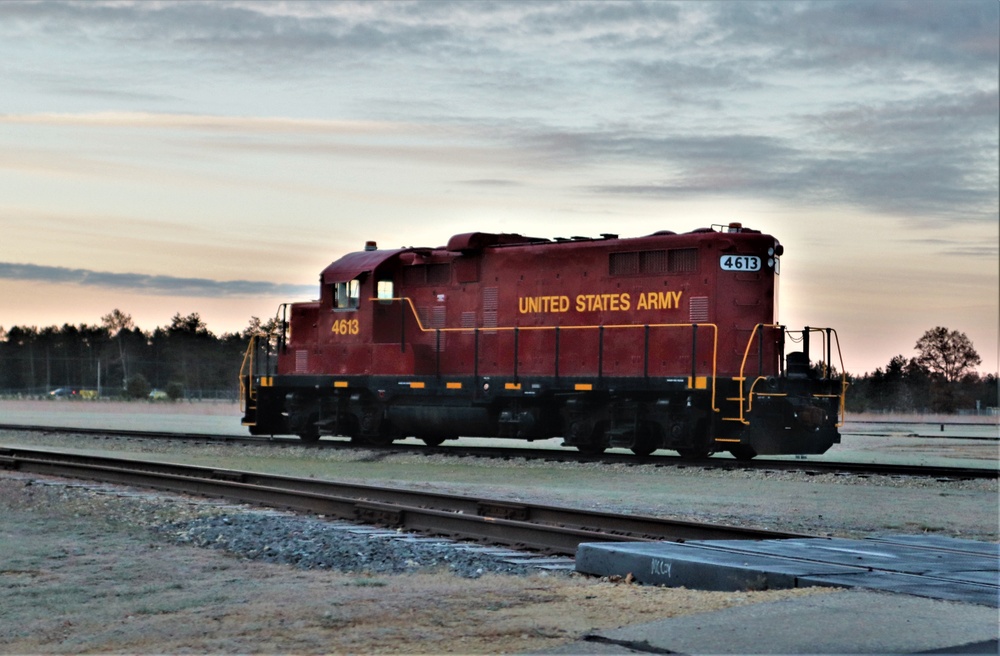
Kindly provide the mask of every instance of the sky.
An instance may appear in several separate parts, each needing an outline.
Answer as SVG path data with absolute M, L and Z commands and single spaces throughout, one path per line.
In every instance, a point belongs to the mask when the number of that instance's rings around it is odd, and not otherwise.
M 458 232 L 516 232 L 543 237 L 683 231 L 735 221 L 773 235 L 783 243 L 779 321 L 792 327 L 827 326 L 837 329 L 846 370 L 857 375 L 886 365 L 895 354 L 911 358 L 923 332 L 938 325 L 966 333 L 983 359 L 981 373 L 997 372 L 1000 335 L 1000 128 L 1000 4 L 995 0 L 644 2 L 162 2 L 26 2 L 0 1 L 0 327 L 95 324 L 117 307 L 146 331 L 196 311 L 215 335 L 244 329 L 252 317 L 273 317 L 279 303 L 316 298 L 320 270 L 371 239 L 384 248 L 441 245 Z

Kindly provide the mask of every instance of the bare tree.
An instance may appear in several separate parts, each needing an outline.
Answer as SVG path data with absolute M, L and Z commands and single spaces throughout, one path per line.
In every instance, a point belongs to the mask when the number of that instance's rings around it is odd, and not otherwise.
M 107 329 L 110 337 L 114 339 L 118 342 L 120 360 L 122 365 L 123 373 L 123 388 L 129 377 L 126 350 L 124 341 L 126 333 L 134 328 L 134 323 L 132 317 L 116 308 L 110 313 L 102 317 L 102 323 Z
M 958 331 L 950 331 L 944 327 L 936 327 L 925 332 L 915 345 L 918 355 L 914 360 L 933 375 L 950 382 L 957 382 L 973 371 L 975 366 L 981 363 L 981 358 L 966 335 Z

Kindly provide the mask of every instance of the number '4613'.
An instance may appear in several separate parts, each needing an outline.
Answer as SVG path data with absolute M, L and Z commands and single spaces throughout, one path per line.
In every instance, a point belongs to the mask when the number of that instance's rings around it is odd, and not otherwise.
M 333 321 L 332 332 L 339 335 L 355 335 L 359 333 L 359 321 L 356 319 L 342 319 Z

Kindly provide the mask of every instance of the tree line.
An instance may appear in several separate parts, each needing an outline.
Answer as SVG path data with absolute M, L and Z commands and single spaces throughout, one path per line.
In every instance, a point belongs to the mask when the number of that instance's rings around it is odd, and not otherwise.
M 141 331 L 129 315 L 116 309 L 103 317 L 99 325 L 65 325 L 42 328 L 15 326 L 6 330 L 0 327 L 0 393 L 10 394 L 88 396 L 147 398 L 154 389 L 171 398 L 236 398 L 238 394 L 238 377 L 243 357 L 252 336 L 265 334 L 274 327 L 253 317 L 244 331 L 215 336 L 196 312 L 188 315 L 175 314 L 169 324 L 150 331 Z
M 919 412 L 954 413 L 958 411 L 984 413 L 991 410 L 994 414 L 998 406 L 998 382 L 996 373 L 979 375 L 974 368 L 981 363 L 981 358 L 967 336 L 963 333 L 943 327 L 936 327 L 925 332 L 914 345 L 915 357 L 893 356 L 885 367 L 861 376 L 847 376 L 850 386 L 847 397 L 847 410 L 853 412 Z
M 129 315 L 117 309 L 103 316 L 100 325 L 65 325 L 43 328 L 15 326 L 6 331 L 0 326 L 0 393 L 46 395 L 59 388 L 73 394 L 146 398 L 154 388 L 170 398 L 238 398 L 238 374 L 251 337 L 275 334 L 275 319 L 263 323 L 254 316 L 242 332 L 213 335 L 196 312 L 185 316 L 176 313 L 169 324 L 149 332 L 138 329 Z M 916 357 L 893 356 L 885 367 L 862 375 L 848 374 L 847 409 L 852 412 L 928 412 L 985 411 L 998 406 L 997 374 L 979 375 L 974 368 L 982 361 L 966 334 L 938 326 L 926 332 L 915 344 Z

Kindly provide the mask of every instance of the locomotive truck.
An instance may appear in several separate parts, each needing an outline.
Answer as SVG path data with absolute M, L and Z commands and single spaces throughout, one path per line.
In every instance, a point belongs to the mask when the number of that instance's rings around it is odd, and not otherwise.
M 776 322 L 781 244 L 770 235 L 734 223 L 680 233 L 661 231 L 644 237 L 546 238 L 478 232 L 454 235 L 444 247 L 379 250 L 374 242 L 333 262 L 321 272 L 318 300 L 281 305 L 275 334 L 252 342 L 240 373 L 243 421 L 252 434 L 290 434 L 310 443 L 324 436 L 342 436 L 361 443 L 384 445 L 401 438 L 416 437 L 433 446 L 466 435 L 541 441 L 552 437 L 591 455 L 617 446 L 645 456 L 658 449 L 670 449 L 690 458 L 728 451 L 741 460 L 764 454 L 821 454 L 840 440 L 846 380 L 830 363 L 836 357 L 843 368 L 836 332 L 830 328 L 790 329 Z

